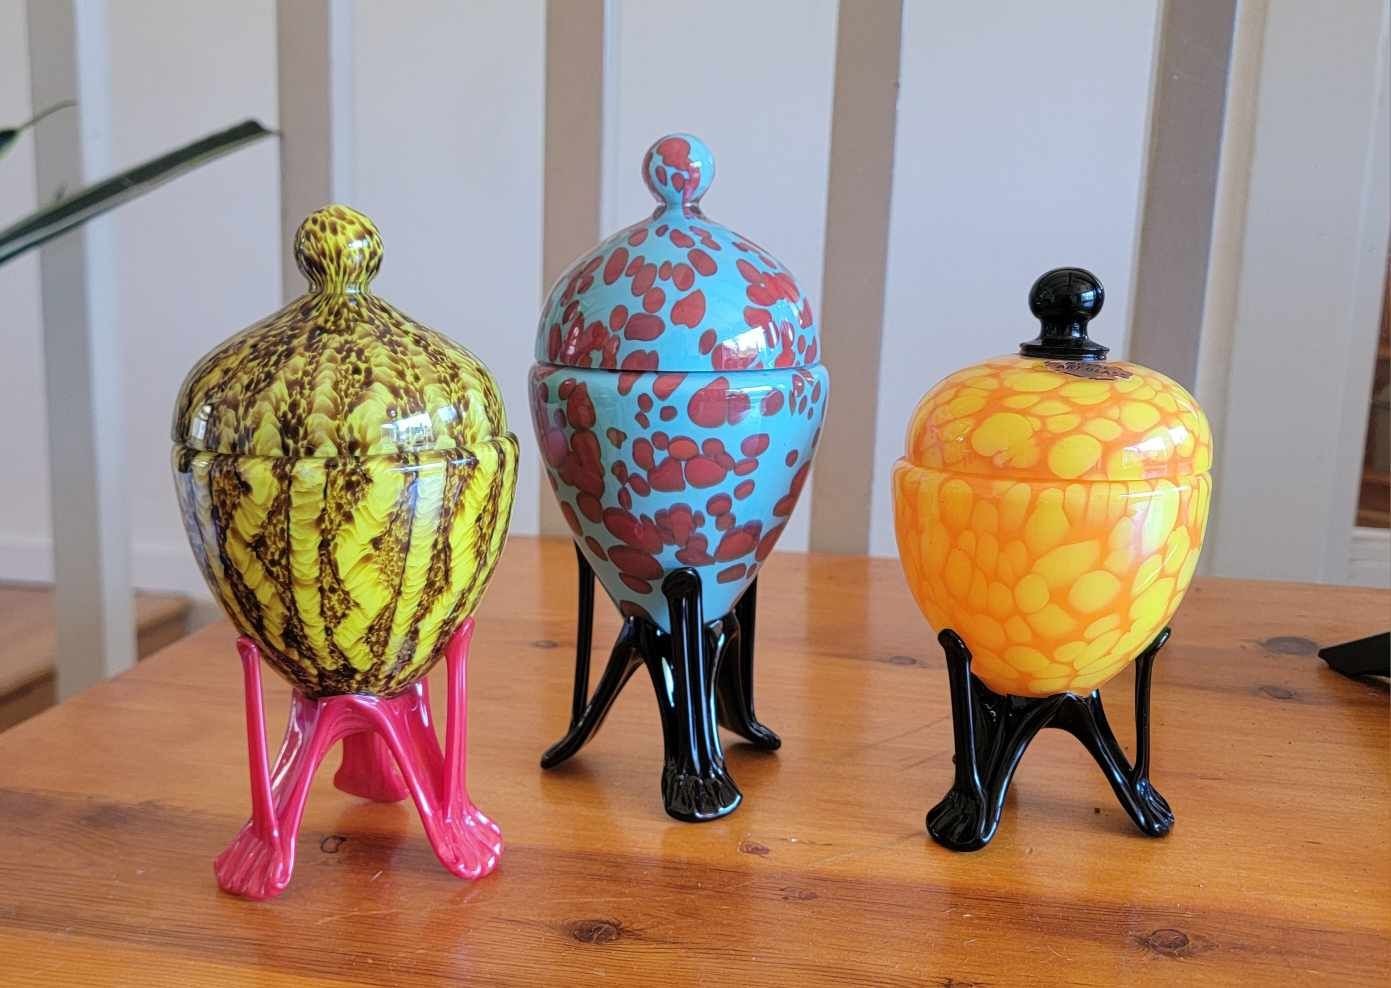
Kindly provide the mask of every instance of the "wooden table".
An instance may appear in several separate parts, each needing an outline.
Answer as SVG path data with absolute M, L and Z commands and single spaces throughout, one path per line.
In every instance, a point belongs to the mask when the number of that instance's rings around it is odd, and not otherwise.
M 758 711 L 786 742 L 774 756 L 731 743 L 727 756 L 746 801 L 731 817 L 699 826 L 666 819 L 659 799 L 660 733 L 652 695 L 639 673 L 592 745 L 559 771 L 541 773 L 536 759 L 568 721 L 573 634 L 573 563 L 569 543 L 513 539 L 481 613 L 471 667 L 470 791 L 502 825 L 508 846 L 498 873 L 474 884 L 453 879 L 437 865 L 410 806 L 371 804 L 336 792 L 326 764 L 311 795 L 290 890 L 266 904 L 220 894 L 210 864 L 248 813 L 240 671 L 229 626 L 216 625 L 0 737 L 0 975 L 5 984 L 274 985 L 477 983 L 961 984 L 966 983 L 1372 983 L 1391 961 L 1387 690 L 1330 673 L 1313 649 L 1383 629 L 1391 620 L 1391 594 L 1365 590 L 1212 580 L 1195 584 L 1155 673 L 1155 781 L 1179 814 L 1174 833 L 1158 842 L 1136 834 L 1087 754 L 1067 735 L 1046 731 L 1025 756 L 997 839 L 980 854 L 954 855 L 930 842 L 922 819 L 951 781 L 951 731 L 943 659 L 901 582 L 896 561 L 784 554 L 771 560 L 760 590 Z M 1117 730 L 1130 722 L 1128 674 L 1105 690 Z M 271 677 L 267 713 L 278 736 L 288 691 Z M 609 642 L 617 625 L 604 601 L 596 641 Z

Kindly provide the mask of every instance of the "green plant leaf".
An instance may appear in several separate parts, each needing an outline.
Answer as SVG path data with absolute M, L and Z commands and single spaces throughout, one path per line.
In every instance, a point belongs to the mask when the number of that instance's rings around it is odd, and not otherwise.
M 207 136 L 75 193 L 37 211 L 0 232 L 0 264 L 40 245 L 103 213 L 191 170 L 274 133 L 255 120 L 247 120 L 232 127 Z
M 76 107 L 75 101 L 69 100 L 63 100 L 48 107 L 32 116 L 29 120 L 17 126 L 0 129 L 0 156 L 4 155 L 13 145 L 21 134 L 33 127 L 48 116 L 60 110 Z

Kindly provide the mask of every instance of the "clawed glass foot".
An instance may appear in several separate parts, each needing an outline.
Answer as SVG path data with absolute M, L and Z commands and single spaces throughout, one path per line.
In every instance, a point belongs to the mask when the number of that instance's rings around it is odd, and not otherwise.
M 549 769 L 574 756 L 598 729 L 615 699 L 638 668 L 646 666 L 655 690 L 662 725 L 665 759 L 660 787 L 667 814 L 686 823 L 723 818 L 738 806 L 743 797 L 726 766 L 718 730 L 720 725 L 763 750 L 775 750 L 782 744 L 778 736 L 755 718 L 752 697 L 752 653 L 756 581 L 746 590 L 735 611 L 707 624 L 702 617 L 700 579 L 694 568 L 670 572 L 661 586 L 669 606 L 669 633 L 644 617 L 627 617 L 592 696 L 588 692 L 594 575 L 582 553 L 577 552 L 580 575 L 575 681 L 570 727 L 565 736 L 542 755 L 541 766 Z
M 471 880 L 483 877 L 495 870 L 499 862 L 503 849 L 500 828 L 472 806 L 454 819 L 440 822 L 430 834 L 431 844 L 440 863 L 456 877 Z
M 237 643 L 243 664 L 253 816 L 213 865 L 220 888 L 230 893 L 254 899 L 271 898 L 286 889 L 293 871 L 297 836 L 312 777 L 328 750 L 341 739 L 345 747 L 343 763 L 334 781 L 341 790 L 378 801 L 395 801 L 412 796 L 438 860 L 453 874 L 473 880 L 495 870 L 503 849 L 499 828 L 472 804 L 465 785 L 466 725 L 465 662 L 473 625 L 469 619 L 446 646 L 448 708 L 443 751 L 432 727 L 427 687 L 423 680 L 391 698 L 352 694 L 313 699 L 295 691 L 285 737 L 273 770 L 267 764 L 258 646 L 245 637 Z
M 1148 835 L 1156 837 L 1167 835 L 1171 830 L 1175 821 L 1174 813 L 1165 799 L 1152 785 L 1148 779 L 1139 779 L 1130 786 L 1136 811 L 1129 813 L 1137 826 Z
M 263 836 L 253 822 L 248 822 L 233 841 L 214 862 L 214 870 L 220 888 L 228 893 L 251 899 L 263 900 L 275 897 L 285 890 L 292 876 L 295 856 L 295 842 L 293 837 L 287 841 L 278 836 Z
M 760 750 L 773 751 L 780 749 L 782 742 L 779 736 L 756 719 L 748 718 L 733 719 L 722 715 L 719 719 L 719 725 Z
M 743 795 L 723 765 L 711 768 L 704 773 L 668 766 L 664 768 L 662 779 L 663 798 L 667 814 L 684 822 L 705 822 L 726 816 L 739 806 Z
M 1170 635 L 1166 627 L 1136 660 L 1136 759 L 1131 765 L 1107 720 L 1099 690 L 1085 697 L 1065 693 L 1039 699 L 996 694 L 970 671 L 970 652 L 961 638 L 948 628 L 939 637 L 947 658 L 953 711 L 955 779 L 952 789 L 927 815 L 927 830 L 937 843 L 956 851 L 979 851 L 994 837 L 1016 766 L 1036 734 L 1045 727 L 1061 728 L 1076 737 L 1094 757 L 1120 803 L 1140 831 L 1151 837 L 1165 836 L 1172 828 L 1175 817 L 1168 803 L 1149 781 L 1149 707 L 1151 675 L 1155 658 Z
M 362 798 L 379 802 L 397 802 L 409 797 L 409 792 L 397 769 L 391 752 L 381 738 L 371 733 L 362 733 L 344 738 L 342 761 L 334 779 L 334 784 L 340 791 Z
M 985 796 L 979 789 L 965 789 L 953 788 L 927 815 L 926 822 L 929 833 L 938 843 L 956 851 L 974 851 L 985 847 L 993 837 L 1000 817 L 990 812 Z

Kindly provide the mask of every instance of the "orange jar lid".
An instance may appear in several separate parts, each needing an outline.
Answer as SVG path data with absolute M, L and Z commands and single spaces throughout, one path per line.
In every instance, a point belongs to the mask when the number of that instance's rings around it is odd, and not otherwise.
M 905 459 L 917 466 L 957 473 L 1000 478 L 1127 481 L 1186 476 L 1211 470 L 1212 440 L 1209 424 L 1195 399 L 1178 383 L 1158 372 L 1133 363 L 1105 361 L 1106 348 L 1086 337 L 1086 322 L 1100 311 L 1104 293 L 1098 281 L 1082 269 L 1064 268 L 1047 273 L 1033 288 L 1031 306 L 1044 325 L 1040 337 L 1022 345 L 1020 354 L 992 358 L 949 375 L 923 396 L 910 419 Z

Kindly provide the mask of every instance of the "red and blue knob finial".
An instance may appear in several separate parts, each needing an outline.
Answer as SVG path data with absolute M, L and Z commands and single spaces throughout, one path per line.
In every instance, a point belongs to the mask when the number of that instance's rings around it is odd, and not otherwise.
M 644 180 L 654 196 L 668 208 L 693 208 L 709 188 L 715 175 L 714 157 L 708 146 L 698 138 L 689 134 L 677 133 L 662 137 L 651 146 L 644 157 L 643 168 Z

